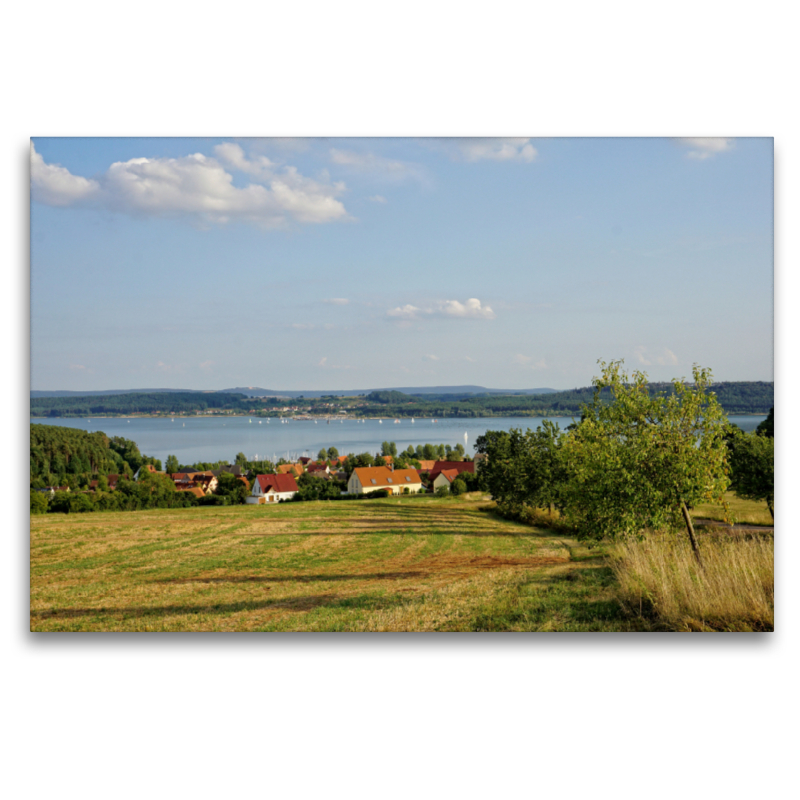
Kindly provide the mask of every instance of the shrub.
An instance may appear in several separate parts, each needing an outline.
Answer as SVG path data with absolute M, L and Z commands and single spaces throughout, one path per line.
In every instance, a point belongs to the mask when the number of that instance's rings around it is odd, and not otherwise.
M 47 512 L 48 502 L 47 496 L 43 493 L 34 490 L 30 490 L 30 515 L 39 514 L 43 514 Z

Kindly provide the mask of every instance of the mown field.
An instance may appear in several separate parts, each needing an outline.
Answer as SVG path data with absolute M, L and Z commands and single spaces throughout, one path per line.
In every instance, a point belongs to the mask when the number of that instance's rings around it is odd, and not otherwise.
M 636 594 L 641 579 L 630 581 L 612 568 L 611 547 L 591 547 L 551 531 L 504 520 L 487 511 L 487 499 L 478 493 L 457 498 L 422 497 L 348 502 L 286 503 L 275 507 L 247 506 L 41 516 L 31 517 L 31 631 L 612 631 L 708 629 L 696 610 L 671 609 L 669 624 L 646 612 Z M 714 624 L 714 629 L 768 629 L 771 623 L 752 619 L 748 611 L 741 627 L 737 617 Z M 650 607 L 660 604 L 655 593 Z
M 613 576 L 600 549 L 589 550 L 576 541 L 498 518 L 480 509 L 487 502 L 480 494 L 461 498 L 427 497 L 346 502 L 288 503 L 271 508 L 246 506 L 31 517 L 31 631 L 356 631 L 635 630 L 642 624 L 625 616 L 613 593 Z

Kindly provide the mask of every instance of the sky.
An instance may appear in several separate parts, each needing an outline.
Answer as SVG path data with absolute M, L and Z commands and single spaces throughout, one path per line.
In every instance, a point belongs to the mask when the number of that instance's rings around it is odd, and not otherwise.
M 40 138 L 31 139 L 31 389 L 80 391 L 145 388 L 222 389 L 248 385 L 278 390 L 333 390 L 473 384 L 497 389 L 570 388 L 589 385 L 601 360 L 620 359 L 658 381 L 691 376 L 693 363 L 710 368 L 717 381 L 773 380 L 773 142 L 772 138 Z

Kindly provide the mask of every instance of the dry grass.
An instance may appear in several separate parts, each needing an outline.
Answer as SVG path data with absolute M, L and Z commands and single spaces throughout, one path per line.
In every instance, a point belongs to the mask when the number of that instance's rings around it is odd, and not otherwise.
M 618 545 L 611 555 L 612 568 L 617 579 L 620 598 L 630 612 L 654 618 L 667 630 L 721 630 L 725 631 L 774 630 L 774 541 L 771 536 L 737 537 L 702 537 L 700 543 L 704 569 L 699 568 L 686 537 L 654 535 L 646 541 L 630 541 Z

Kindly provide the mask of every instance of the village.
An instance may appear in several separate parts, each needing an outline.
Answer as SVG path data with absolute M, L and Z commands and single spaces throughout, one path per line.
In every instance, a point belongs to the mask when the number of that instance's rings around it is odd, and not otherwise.
M 431 492 L 450 493 L 453 484 L 461 474 L 475 475 L 476 461 L 427 460 L 419 461 L 419 467 L 395 468 L 394 456 L 376 454 L 376 466 L 355 467 L 348 473 L 345 468 L 349 456 L 340 456 L 327 460 L 313 460 L 308 457 L 300 457 L 296 463 L 277 464 L 276 473 L 257 474 L 250 479 L 240 464 L 229 464 L 213 470 L 159 473 L 152 464 L 143 465 L 134 475 L 134 480 L 139 480 L 143 473 L 166 474 L 173 481 L 176 491 L 188 492 L 199 498 L 214 494 L 219 484 L 220 477 L 226 473 L 233 476 L 244 485 L 249 493 L 244 501 L 248 504 L 270 504 L 293 500 L 300 490 L 298 481 L 303 475 L 347 486 L 340 494 L 354 496 L 378 493 L 382 496 Z M 118 476 L 108 475 L 108 486 L 111 491 Z M 97 480 L 90 483 L 90 489 L 96 489 Z

